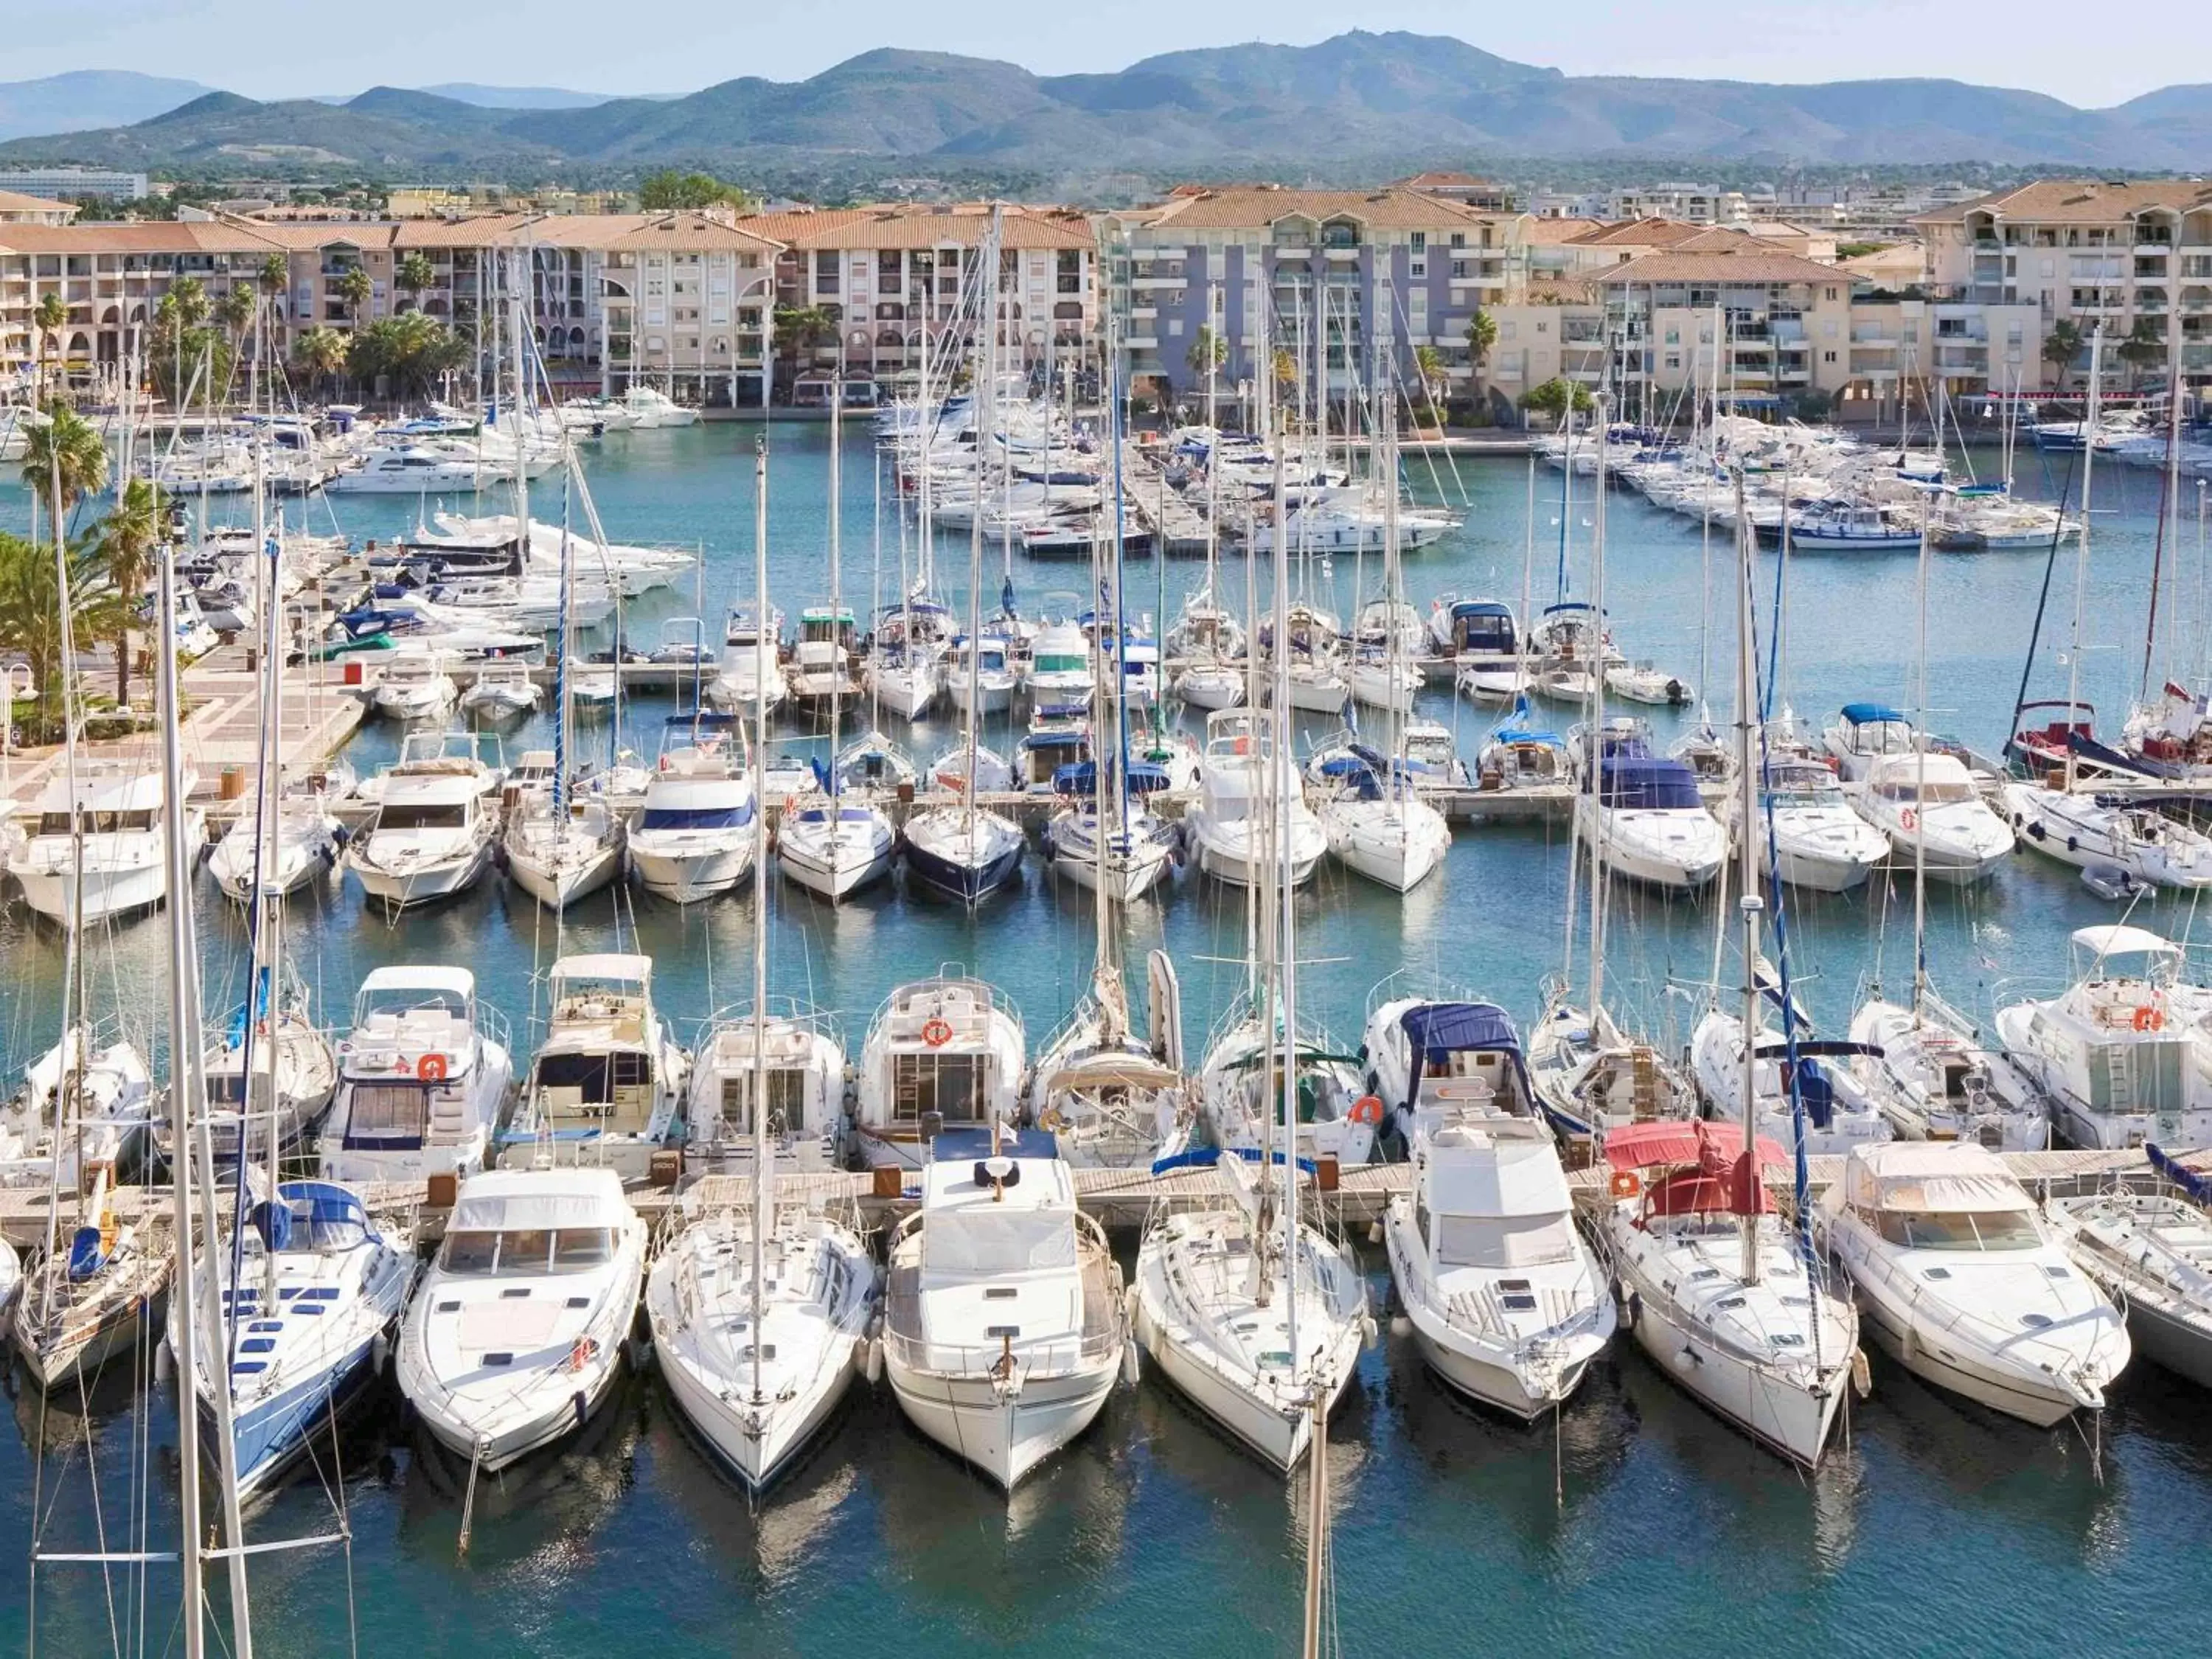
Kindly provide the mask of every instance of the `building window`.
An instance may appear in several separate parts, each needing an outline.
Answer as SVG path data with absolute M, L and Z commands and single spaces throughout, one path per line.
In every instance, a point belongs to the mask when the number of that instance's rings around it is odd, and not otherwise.
M 1834 363 L 1837 360 L 1837 353 L 1833 350 L 1827 350 L 1823 352 L 1823 362 L 1829 363 Z
M 1171 337 L 1181 337 L 1183 331 L 1183 319 L 1180 318 L 1170 318 L 1168 325 L 1168 334 Z
M 1409 276 L 1413 279 L 1425 279 L 1426 276 L 1426 263 L 1425 258 L 1416 258 L 1412 259 L 1409 264 Z
M 1426 246 L 1425 233 L 1417 230 L 1411 233 L 1410 246 L 1412 252 L 1418 253 L 1425 252 Z
M 1517 322 L 1509 319 L 1502 322 L 1499 326 L 1499 338 L 1509 341 L 1515 339 L 1517 335 Z
M 1679 370 L 1681 365 L 1680 355 L 1677 352 L 1669 352 L 1665 356 L 1665 367 L 1670 370 Z

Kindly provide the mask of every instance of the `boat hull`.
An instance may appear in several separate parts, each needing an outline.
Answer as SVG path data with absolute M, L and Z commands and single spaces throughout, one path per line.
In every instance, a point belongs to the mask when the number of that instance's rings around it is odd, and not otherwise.
M 1094 1365 L 1045 1377 L 1026 1376 L 1018 1389 L 1001 1392 L 988 1376 L 967 1376 L 910 1368 L 889 1354 L 886 1368 L 895 1396 L 904 1414 L 922 1433 L 1009 1492 L 1030 1472 L 1084 1431 L 1098 1415 L 1118 1376 L 1121 1352 L 1116 1347 Z
M 744 880 L 752 870 L 754 847 L 750 831 L 735 845 L 684 851 L 663 850 L 634 836 L 629 847 L 629 866 L 640 884 L 648 892 L 678 903 L 695 902 L 734 889 Z

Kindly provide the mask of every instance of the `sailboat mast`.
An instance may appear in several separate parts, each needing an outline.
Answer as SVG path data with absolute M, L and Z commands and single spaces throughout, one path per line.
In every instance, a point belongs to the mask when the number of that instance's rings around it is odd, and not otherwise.
M 178 1429 L 184 1650 L 187 1659 L 205 1659 L 204 1563 L 196 1377 L 200 1360 L 197 1309 L 191 1290 L 194 1268 L 191 1059 L 198 1050 L 198 1018 L 191 995 L 191 907 L 185 900 L 192 852 L 183 844 L 185 802 L 175 661 L 175 595 L 172 562 L 166 553 L 159 560 L 156 671 L 158 707 L 163 711 L 164 845 L 170 901 L 167 904 L 171 1080 L 169 1094 L 174 1161 L 172 1184 L 175 1271 L 185 1288 L 177 1306 Z
M 1590 429 L 1598 438 L 1597 483 L 1595 494 L 1592 554 L 1592 619 L 1587 672 L 1590 689 L 1588 763 L 1591 770 L 1591 878 L 1589 887 L 1590 976 L 1589 1005 L 1593 1022 L 1602 1007 L 1606 908 L 1606 858 L 1608 822 L 1605 811 L 1605 717 L 1607 526 L 1604 437 L 1609 421 L 1609 395 L 1601 391 L 1596 399 Z M 1571 477 L 1573 456 L 1571 444 L 1565 470 Z M 1571 421 L 1572 394 L 1566 399 Z
M 1759 837 L 1753 832 L 1758 799 L 1753 740 L 1756 701 L 1753 648 L 1751 531 L 1744 504 L 1742 473 L 1738 468 L 1734 479 L 1736 501 L 1738 708 L 1737 712 L 1740 914 L 1742 929 L 1743 995 L 1742 1018 L 1743 1071 L 1741 1079 L 1743 1148 L 1749 1182 L 1759 1181 L 1757 1146 L 1757 1048 L 1761 1023 L 1757 967 L 1759 959 L 1762 899 L 1759 890 Z M 1741 1279 L 1747 1285 L 1759 1281 L 1757 1186 L 1750 1187 L 1753 1208 L 1738 1219 L 1742 1247 Z
M 769 740 L 769 697 L 757 696 L 751 767 L 754 804 L 753 1049 L 751 1082 L 755 1179 L 751 1240 L 752 1402 L 757 1407 L 763 1403 L 765 1237 L 772 1212 L 772 1151 L 768 1129 L 768 1077 L 765 1062 L 767 958 L 768 843 L 765 795 L 765 756 Z M 768 437 L 764 430 L 756 437 L 755 561 L 757 618 L 756 684 L 765 687 L 769 594 L 767 568 Z M 842 402 L 842 373 L 837 397 Z
M 830 567 L 829 639 L 831 645 L 829 741 L 830 792 L 834 804 L 842 791 L 839 747 L 842 686 L 848 666 L 845 654 L 841 574 L 842 349 L 841 337 L 838 362 L 838 384 L 830 404 L 828 547 Z M 832 811 L 833 833 L 828 842 L 833 884 L 842 837 L 833 831 L 838 815 Z M 927 498 L 925 483 L 925 524 L 927 520 Z
M 1281 1025 L 1279 1093 L 1268 1102 L 1268 1112 L 1281 1114 L 1283 1139 L 1280 1153 L 1283 1184 L 1284 1304 L 1286 1348 L 1294 1357 L 1301 1352 L 1297 1324 L 1297 977 L 1294 895 L 1290 846 L 1294 783 L 1289 753 L 1291 726 L 1289 639 L 1289 572 L 1286 539 L 1278 533 L 1273 553 L 1273 614 L 1276 643 L 1269 763 L 1272 769 L 1269 816 L 1277 841 L 1270 848 L 1270 899 L 1278 908 L 1275 945 L 1281 993 L 1276 1009 Z
M 1914 818 L 1913 1018 L 1917 1026 L 1928 988 L 1925 955 L 1926 881 L 1925 783 L 1929 691 L 1928 672 L 1927 596 L 1930 559 L 1929 502 L 1923 494 L 1916 580 L 1917 633 L 1916 654 L 1918 706 L 1915 734 L 1916 769 Z
M 977 783 L 980 679 L 980 647 L 982 497 L 987 459 L 983 445 L 996 435 L 995 338 L 998 326 L 1000 243 L 1002 208 L 994 203 L 982 254 L 983 270 L 978 272 L 977 297 L 981 312 L 981 328 L 975 357 L 977 439 L 975 486 L 971 508 L 970 588 L 968 623 L 969 666 L 965 712 L 967 750 L 963 783 L 964 827 L 972 850 Z
M 514 361 L 514 394 L 510 409 L 514 491 L 520 565 L 526 568 L 532 546 L 522 413 L 526 394 L 526 358 L 529 332 L 524 292 L 529 282 L 528 252 L 518 247 L 509 263 L 509 319 Z M 617 639 L 617 662 L 621 656 L 621 641 Z
M 2101 405 L 2101 348 L 2103 328 L 2101 321 L 2093 329 L 2090 344 L 2090 367 L 2083 428 L 2082 477 L 2073 633 L 2069 655 L 2069 707 L 2065 713 L 2070 723 L 2073 701 L 2078 696 L 2081 638 L 2091 544 L 2092 495 L 2091 487 Z M 2070 791 L 2075 783 L 2076 755 L 2069 743 L 2065 762 L 2065 787 Z

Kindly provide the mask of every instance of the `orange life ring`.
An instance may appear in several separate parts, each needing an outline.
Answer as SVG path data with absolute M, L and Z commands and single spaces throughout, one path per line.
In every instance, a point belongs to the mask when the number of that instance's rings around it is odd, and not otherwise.
M 1918 815 L 1915 808 L 1908 806 L 1902 809 L 1900 815 L 1900 825 L 1905 831 L 1916 831 L 1918 825 Z
M 950 1023 L 941 1017 L 933 1017 L 922 1025 L 921 1035 L 925 1044 L 932 1048 L 942 1047 L 951 1040 L 954 1034 Z
M 572 1372 L 582 1370 L 598 1354 L 599 1345 L 595 1338 L 582 1334 L 573 1344 L 568 1358 L 568 1367 Z
M 2156 1006 L 2148 1006 L 2136 1008 L 2134 1012 L 2132 1023 L 2134 1030 L 2140 1032 L 2154 1032 L 2162 1030 L 2164 1021 L 2162 1011 Z
M 1233 754 L 1243 757 L 1250 752 L 1250 738 L 1239 735 L 1233 739 Z
M 448 1061 L 442 1054 L 433 1053 L 422 1055 L 418 1060 L 416 1070 L 419 1079 L 427 1083 L 434 1083 L 445 1080 L 448 1074 Z
M 1639 1195 L 1642 1189 L 1640 1178 L 1634 1171 L 1620 1170 L 1613 1174 L 1608 1188 L 1615 1200 L 1631 1200 Z
M 1384 1111 L 1383 1103 L 1378 1097 L 1370 1094 L 1362 1097 L 1354 1103 L 1350 1113 L 1351 1121 L 1370 1126 L 1377 1125 L 1382 1121 Z

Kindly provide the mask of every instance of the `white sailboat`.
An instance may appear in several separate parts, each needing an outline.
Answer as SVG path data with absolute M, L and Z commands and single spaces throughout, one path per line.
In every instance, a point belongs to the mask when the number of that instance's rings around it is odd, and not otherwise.
M 2147 1149 L 2154 1170 L 2177 1190 L 2147 1191 L 2111 1187 L 2091 1194 L 2047 1199 L 2043 1207 L 2045 1224 L 2064 1245 L 2075 1268 L 2091 1279 L 2125 1312 L 2129 1340 L 2136 1353 L 2202 1387 L 2212 1388 L 2212 1218 L 2204 1206 L 2212 1195 L 2212 1182 L 2152 1146 Z
M 771 1047 L 765 892 L 757 902 L 753 927 L 753 996 L 748 1018 L 724 1024 L 713 1039 L 720 1088 L 711 1126 L 697 1124 L 725 1157 L 744 1146 L 750 1164 L 749 1206 L 709 1206 L 696 1190 L 686 1200 L 686 1224 L 658 1255 L 645 1287 L 645 1304 L 660 1372 L 676 1404 L 716 1456 L 754 1492 L 783 1472 L 834 1410 L 849 1384 L 875 1313 L 878 1276 L 865 1243 L 851 1227 L 777 1199 L 775 1178 L 799 1146 L 821 1146 L 820 1126 L 805 1121 L 814 1073 L 803 1058 L 794 1067 Z M 754 789 L 762 788 L 769 711 L 756 702 Z M 766 611 L 767 562 L 764 539 L 756 549 L 757 603 Z M 757 859 L 766 858 L 766 823 L 756 818 Z M 780 1083 L 799 1084 L 797 1102 Z

